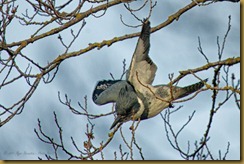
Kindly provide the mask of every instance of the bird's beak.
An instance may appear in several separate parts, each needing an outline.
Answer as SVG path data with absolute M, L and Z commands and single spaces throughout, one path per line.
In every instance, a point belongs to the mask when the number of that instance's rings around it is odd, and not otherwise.
M 110 130 L 114 128 L 120 121 L 121 123 L 121 117 L 119 115 L 115 120 L 110 128 Z

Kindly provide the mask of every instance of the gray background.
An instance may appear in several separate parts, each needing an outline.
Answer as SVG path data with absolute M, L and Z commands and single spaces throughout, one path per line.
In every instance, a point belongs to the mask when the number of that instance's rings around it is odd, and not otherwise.
M 122 62 L 124 58 L 128 67 L 138 38 L 135 38 L 116 43 L 109 47 L 105 47 L 100 50 L 93 50 L 81 56 L 69 59 L 61 64 L 59 72 L 51 84 L 40 84 L 33 96 L 26 105 L 22 114 L 17 116 L 4 126 L 0 128 L 0 159 L 31 159 L 44 158 L 44 153 L 53 154 L 52 148 L 38 140 L 33 130 L 37 127 L 37 119 L 40 118 L 43 128 L 48 135 L 58 139 L 58 131 L 54 123 L 53 110 L 57 113 L 59 122 L 63 129 L 65 144 L 69 150 L 75 152 L 70 139 L 72 135 L 76 142 L 82 148 L 85 137 L 85 117 L 74 115 L 58 101 L 58 90 L 64 98 L 65 93 L 71 98 L 74 106 L 78 107 L 77 102 L 84 103 L 84 96 L 88 96 L 88 108 L 91 113 L 108 113 L 113 105 L 97 106 L 92 102 L 91 97 L 94 87 L 98 80 L 111 78 L 109 73 L 113 74 L 115 78 L 119 78 L 122 72 Z M 211 61 L 217 61 L 217 50 L 216 37 L 220 36 L 221 42 L 227 29 L 228 18 L 231 14 L 231 30 L 226 45 L 223 59 L 235 56 L 240 56 L 240 3 L 221 2 L 212 4 L 208 6 L 196 7 L 181 16 L 179 20 L 151 35 L 151 41 L 150 56 L 158 67 L 154 84 L 169 83 L 168 74 L 173 73 L 177 76 L 179 71 L 204 65 L 206 61 L 197 51 L 198 44 L 197 36 L 201 37 L 203 49 Z M 99 19 L 93 18 L 86 19 L 87 23 L 77 40 L 70 50 L 78 50 L 85 47 L 90 43 L 96 42 L 134 32 L 140 32 L 140 28 L 135 29 L 124 26 L 119 20 L 121 13 L 125 22 L 134 25 L 139 24 L 121 4 L 109 9 L 104 16 Z M 210 133 L 209 149 L 217 158 L 219 149 L 225 152 L 228 141 L 231 145 L 227 159 L 240 160 L 240 112 L 231 100 L 221 108 L 214 119 Z M 182 133 L 180 137 L 180 145 L 186 149 L 188 139 L 193 147 L 195 140 L 200 140 L 206 128 L 211 104 L 211 90 L 201 93 L 191 101 L 179 104 L 175 104 L 175 108 L 181 105 L 185 106 L 172 117 L 172 123 L 175 129 L 179 129 L 191 113 L 196 110 L 193 120 Z M 159 115 L 155 117 L 141 122 L 136 133 L 137 141 L 141 147 L 146 159 L 164 160 L 181 159 L 179 154 L 171 147 L 166 138 L 163 121 Z M 24 52 L 32 56 L 43 65 L 65 51 L 57 39 L 58 35 L 54 35 L 29 46 Z M 151 26 L 155 26 L 167 19 L 171 15 L 190 2 L 173 0 L 169 1 L 159 1 L 153 11 L 151 19 Z M 95 139 L 94 144 L 98 146 L 101 141 L 106 140 L 114 117 L 112 115 L 94 120 L 95 126 Z M 30 36 L 33 32 L 29 28 L 20 26 L 16 21 L 8 32 L 8 42 L 17 41 Z M 8 104 L 10 99 L 23 94 L 25 90 L 24 80 L 18 86 L 6 89 L 0 91 L 0 103 Z M 119 154 L 119 145 L 122 139 L 118 132 L 111 143 L 104 151 L 105 159 L 114 159 L 113 153 L 115 150 Z M 197 82 L 197 79 L 192 76 L 187 76 L 178 84 L 182 86 Z M 124 133 L 129 140 L 131 121 L 123 125 Z M 201 78 L 212 78 L 213 70 L 209 70 L 198 74 Z M 67 43 L 70 38 L 70 30 L 60 33 Z M 230 70 L 240 77 L 240 66 L 235 66 Z M 141 18 L 147 17 L 148 8 L 137 14 Z M 139 153 L 135 150 L 134 159 L 140 159 Z M 19 12 L 24 12 L 26 7 L 19 5 Z M 133 2 L 133 6 L 139 6 L 143 1 Z M 81 23 L 80 23 L 71 28 L 76 32 Z M 65 159 L 65 155 L 61 153 L 59 157 Z M 123 150 L 128 151 L 124 144 Z M 23 67 L 28 66 L 24 62 Z M 101 159 L 100 154 L 96 158 Z

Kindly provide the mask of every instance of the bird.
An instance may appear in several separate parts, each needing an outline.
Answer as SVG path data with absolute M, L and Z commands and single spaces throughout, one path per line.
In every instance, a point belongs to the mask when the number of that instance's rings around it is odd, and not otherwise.
M 99 105 L 103 105 L 109 103 L 115 103 L 115 108 L 116 116 L 115 120 L 110 128 L 111 130 L 119 123 L 123 123 L 131 120 L 135 121 L 147 119 L 151 118 L 157 115 L 166 108 L 171 107 L 173 101 L 182 98 L 191 94 L 199 90 L 204 86 L 208 79 L 202 80 L 199 82 L 184 87 L 174 86 L 169 84 L 153 85 L 152 84 L 156 75 L 157 67 L 154 63 L 149 56 L 150 42 L 150 32 L 151 28 L 149 19 L 144 19 L 141 32 L 134 52 L 131 61 L 129 68 L 127 71 L 126 78 L 125 80 L 102 80 L 97 83 L 93 92 L 93 100 L 95 104 Z

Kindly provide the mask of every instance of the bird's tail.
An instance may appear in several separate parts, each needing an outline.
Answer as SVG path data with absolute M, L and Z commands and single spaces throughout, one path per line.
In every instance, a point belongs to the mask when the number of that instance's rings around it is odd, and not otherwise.
M 203 87 L 205 82 L 207 82 L 208 79 L 206 79 L 204 80 L 199 82 L 188 86 L 184 87 L 180 89 L 181 91 L 181 93 L 178 98 L 177 96 L 177 99 L 184 97 L 202 88 Z

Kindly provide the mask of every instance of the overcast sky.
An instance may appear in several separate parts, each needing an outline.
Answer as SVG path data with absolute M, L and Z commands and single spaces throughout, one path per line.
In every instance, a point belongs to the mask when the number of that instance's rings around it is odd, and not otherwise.
M 77 101 L 83 103 L 86 95 L 88 99 L 88 108 L 91 113 L 106 113 L 111 110 L 112 104 L 97 106 L 92 101 L 91 96 L 97 81 L 104 79 L 111 79 L 110 72 L 116 79 L 121 77 L 124 58 L 128 68 L 138 37 L 116 43 L 109 47 L 105 47 L 99 50 L 95 49 L 78 57 L 69 59 L 61 64 L 58 74 L 51 84 L 41 83 L 31 99 L 27 103 L 22 113 L 0 128 L 0 159 L 32 159 L 45 158 L 43 153 L 53 154 L 52 147 L 41 142 L 34 133 L 34 128 L 37 128 L 37 119 L 41 119 L 42 127 L 49 136 L 58 140 L 58 130 L 54 124 L 53 111 L 57 114 L 65 139 L 65 144 L 71 152 L 77 153 L 71 143 L 71 135 L 82 148 L 85 137 L 86 123 L 85 117 L 74 115 L 58 101 L 58 91 L 63 98 L 65 93 L 71 98 L 74 106 L 78 108 Z M 216 39 L 218 35 L 221 42 L 227 29 L 228 18 L 231 14 L 231 28 L 225 48 L 223 59 L 240 56 L 240 3 L 219 2 L 206 6 L 196 7 L 184 14 L 175 22 L 151 35 L 150 56 L 158 68 L 154 84 L 165 84 L 169 82 L 168 74 L 173 73 L 177 76 L 179 71 L 198 67 L 207 63 L 198 51 L 198 36 L 200 37 L 203 49 L 209 58 L 211 62 L 218 60 Z M 96 42 L 134 32 L 139 32 L 141 28 L 130 28 L 123 25 L 120 20 L 120 13 L 128 24 L 136 25 L 140 22 L 135 20 L 121 4 L 109 9 L 104 16 L 98 19 L 93 17 L 86 19 L 86 25 L 70 51 L 77 50 L 84 48 L 90 43 Z M 227 159 L 240 160 L 240 111 L 231 100 L 219 110 L 214 119 L 210 132 L 209 148 L 217 159 L 220 150 L 225 153 L 228 142 L 231 142 Z M 182 147 L 186 148 L 189 140 L 193 148 L 195 140 L 199 141 L 203 135 L 207 125 L 211 103 L 211 90 L 201 93 L 191 101 L 175 105 L 175 109 L 180 105 L 185 106 L 172 116 L 172 126 L 178 130 L 187 120 L 189 115 L 196 109 L 195 115 L 192 121 L 181 134 L 180 139 Z M 137 142 L 141 146 L 145 159 L 166 160 L 181 159 L 179 153 L 171 147 L 167 139 L 162 118 L 159 115 L 150 119 L 141 122 L 136 133 Z M 40 40 L 23 51 L 30 55 L 41 64 L 45 64 L 64 52 L 64 49 L 57 38 L 57 34 L 44 40 Z M 168 1 L 158 1 L 150 19 L 152 28 L 166 20 L 169 15 L 174 13 L 192 1 L 183 1 L 172 0 Z M 94 132 L 96 145 L 106 140 L 114 117 L 112 115 L 94 120 L 95 126 Z M 29 37 L 33 32 L 30 28 L 20 26 L 17 21 L 8 32 L 8 43 Z M 0 103 L 7 104 L 12 97 L 23 94 L 25 90 L 21 82 L 18 86 L 0 91 Z M 114 159 L 114 151 L 119 152 L 119 145 L 123 140 L 117 132 L 110 145 L 104 149 L 105 159 Z M 180 87 L 199 81 L 192 76 L 188 76 L 179 83 Z M 197 74 L 202 78 L 212 80 L 213 69 Z M 128 122 L 122 125 L 124 134 L 129 138 L 130 134 L 129 128 L 132 122 Z M 240 66 L 235 66 L 230 69 L 239 79 L 240 73 Z M 61 33 L 65 41 L 69 41 L 71 33 L 67 30 Z M 143 18 L 147 16 L 148 10 L 138 13 L 138 17 Z M 144 2 L 138 1 L 131 4 L 137 7 Z M 82 25 L 80 23 L 71 28 L 75 31 Z M 26 7 L 20 6 L 18 12 L 24 12 Z M 139 153 L 135 150 L 135 159 L 140 159 Z M 124 144 L 123 151 L 129 151 Z M 224 97 L 220 97 L 217 101 L 221 101 Z M 60 154 L 61 159 L 67 157 Z M 27 67 L 25 62 L 22 67 Z M 99 155 L 95 157 L 100 159 Z

